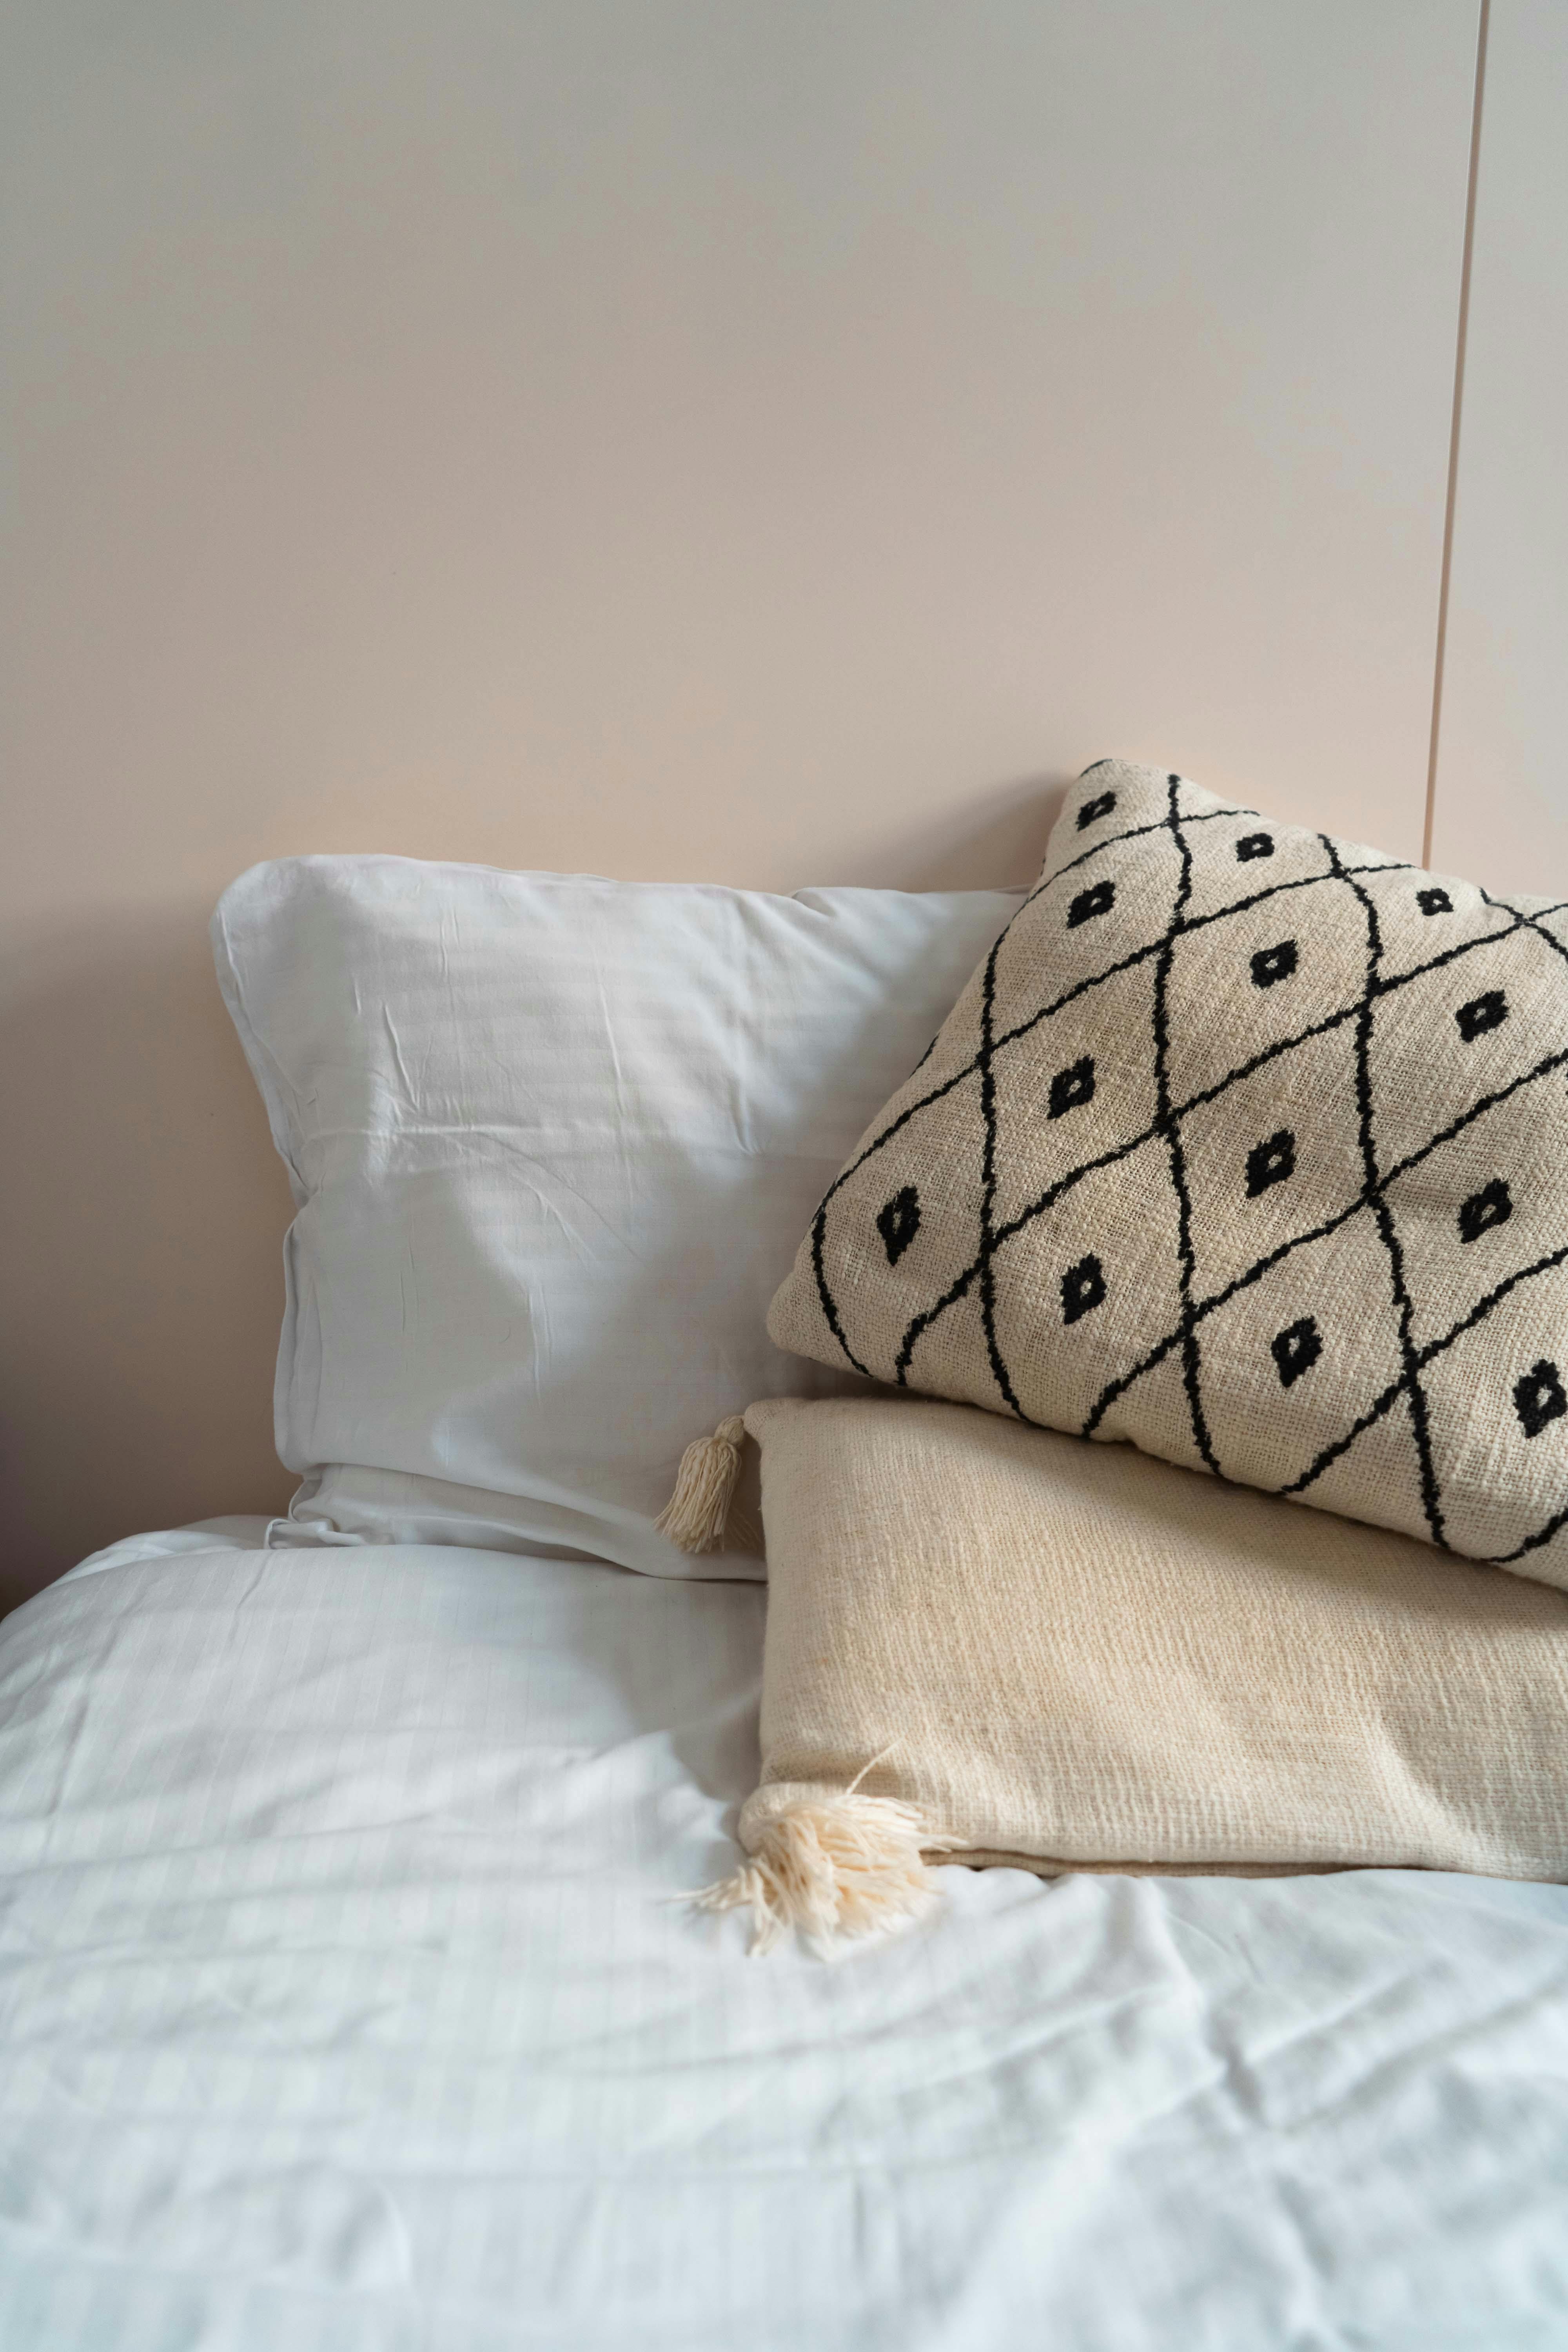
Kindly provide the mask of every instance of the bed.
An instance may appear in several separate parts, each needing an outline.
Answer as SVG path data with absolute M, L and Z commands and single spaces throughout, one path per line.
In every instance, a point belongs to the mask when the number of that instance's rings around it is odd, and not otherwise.
M 740 1922 L 698 1916 L 679 1898 L 727 1864 L 736 1808 L 754 1780 L 760 1591 L 447 1546 L 357 1547 L 320 1554 L 258 1548 L 259 1523 L 121 1543 L 17 1612 L 0 1643 L 5 2089 L 0 2106 L 0 2343 L 61 2352 L 289 2346 L 303 2352 L 772 2347 L 938 2352 L 1044 2342 L 1069 2352 L 1559 2347 L 1568 2302 L 1561 2186 L 1568 2174 L 1568 1891 L 1465 1877 L 1374 1872 L 1256 1882 L 945 1872 L 940 1913 L 904 1938 L 827 1963 L 800 1949 L 751 1961 Z
M 1269 1879 L 942 1870 L 939 1907 L 899 1939 L 750 1958 L 743 1923 L 697 1912 L 689 1896 L 731 1866 L 738 1808 L 757 1780 L 763 1561 L 745 1552 L 689 1561 L 656 1533 L 679 1439 L 784 1380 L 819 1394 L 834 1376 L 768 1352 L 760 1310 L 845 1143 L 915 1058 L 1012 904 L 1005 896 L 670 894 L 374 860 L 291 860 L 247 878 L 219 910 L 219 970 L 297 1191 L 277 1421 L 301 1488 L 290 1515 L 132 1537 L 79 1565 L 0 1629 L 0 2346 L 67 2352 L 1555 2352 L 1568 2336 L 1568 1888 L 1379 1869 Z

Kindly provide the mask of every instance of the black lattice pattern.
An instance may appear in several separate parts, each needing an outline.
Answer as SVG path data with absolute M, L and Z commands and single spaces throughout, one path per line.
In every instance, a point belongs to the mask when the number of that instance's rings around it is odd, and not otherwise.
M 1479 1556 L 1510 1564 L 1549 1545 L 1568 1521 L 1568 1441 L 1543 1481 L 1544 1448 L 1568 1439 L 1568 1328 L 1556 1337 L 1559 1292 L 1548 1278 L 1568 1260 L 1568 1173 L 1545 1182 L 1529 1140 L 1563 1097 L 1568 1059 L 1568 948 L 1552 925 L 1568 902 L 1505 901 L 1215 800 L 1181 780 L 1103 761 L 1082 779 L 1053 840 L 1054 863 L 996 944 L 931 1054 L 827 1192 L 809 1234 L 809 1280 L 835 1349 L 859 1370 L 912 1387 L 958 1392 L 926 1370 L 948 1318 L 975 1310 L 987 1381 L 963 1392 L 1026 1420 L 1063 1423 L 1036 1408 L 1019 1360 L 1017 1284 L 1026 1281 L 1030 1365 L 1082 1340 L 1118 1297 L 1117 1231 L 1073 1237 L 1068 1209 L 1093 1181 L 1160 1155 L 1167 1193 L 1173 1307 L 1070 1423 L 1084 1434 L 1147 1440 L 1136 1419 L 1140 1391 L 1164 1366 L 1177 1369 L 1194 1456 L 1211 1472 L 1265 1483 L 1237 1464 L 1236 1340 L 1211 1353 L 1237 1301 L 1303 1273 L 1273 1332 L 1246 1343 L 1249 1426 L 1314 1399 L 1321 1442 L 1274 1491 L 1305 1498 L 1375 1430 L 1405 1429 L 1422 1522 L 1411 1530 L 1455 1549 L 1444 1464 L 1450 1408 L 1434 1402 L 1433 1384 L 1451 1349 L 1510 1300 L 1510 1360 L 1492 1381 L 1509 1445 L 1528 1447 L 1533 1519 L 1510 1547 Z M 1326 1431 L 1320 1425 L 1341 1350 L 1384 1349 L 1388 1375 Z M 933 1117 L 952 1125 L 960 1089 L 979 1109 L 960 1177 L 944 1145 L 940 1217 L 926 1166 Z M 1306 1272 L 1353 1234 L 1360 1256 L 1334 1259 L 1362 1316 L 1328 1316 Z M 1136 974 L 1141 1026 L 1085 1038 L 1085 1010 Z M 1205 1276 L 1209 1234 L 1249 1232 L 1248 1217 L 1276 1221 L 1221 1282 Z M 1190 1073 L 1234 1017 L 1271 1030 L 1194 1086 Z M 929 1234 L 954 1231 L 953 1200 L 967 1188 L 973 1246 L 921 1263 Z M 1009 1171 L 1019 1137 L 1053 1155 L 1047 1180 L 1020 1198 Z M 867 1342 L 896 1266 L 901 1286 L 897 1344 Z M 1025 1126 L 1004 1104 L 1016 1083 L 1034 1089 Z M 1245 1132 L 1248 1108 L 1268 1095 L 1276 1111 Z M 1224 1121 L 1233 1105 L 1242 1128 L 1228 1156 Z

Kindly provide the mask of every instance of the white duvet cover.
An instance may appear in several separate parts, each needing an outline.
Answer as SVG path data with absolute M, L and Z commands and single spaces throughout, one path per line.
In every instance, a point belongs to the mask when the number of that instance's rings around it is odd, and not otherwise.
M 946 1873 L 941 1915 L 909 1937 L 826 1964 L 795 1949 L 751 1962 L 740 1922 L 697 1916 L 673 1898 L 731 1864 L 731 1824 L 753 1776 L 763 1592 L 445 1547 L 260 1552 L 232 1528 L 121 1545 L 28 1603 L 0 1633 L 0 2345 L 7 2352 L 1560 2352 L 1568 2342 L 1568 1890 L 1409 1872 L 1254 1882 Z

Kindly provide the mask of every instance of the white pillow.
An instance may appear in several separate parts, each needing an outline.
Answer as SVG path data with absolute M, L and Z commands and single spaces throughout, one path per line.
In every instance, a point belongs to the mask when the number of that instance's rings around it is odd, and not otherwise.
M 786 898 L 706 886 L 638 885 L 371 856 L 316 856 L 258 865 L 225 893 L 213 921 L 218 978 L 265 1100 L 299 1206 L 285 1250 L 287 1300 L 274 1399 L 279 1452 L 305 1480 L 272 1542 L 448 1541 L 547 1554 L 578 1552 L 660 1575 L 762 1575 L 761 1559 L 731 1553 L 693 1560 L 655 1530 L 685 1443 L 759 1395 L 840 1393 L 861 1383 L 775 1349 L 763 1319 L 797 1240 L 857 1134 L 924 1051 L 1021 894 L 815 890 Z

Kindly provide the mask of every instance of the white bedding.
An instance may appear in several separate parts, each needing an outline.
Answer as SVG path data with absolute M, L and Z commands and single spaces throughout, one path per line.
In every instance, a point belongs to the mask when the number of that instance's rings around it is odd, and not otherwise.
M 781 1351 L 766 1333 L 766 1307 L 843 1153 L 924 1052 L 1022 894 L 829 887 L 784 896 L 705 885 L 631 883 L 374 856 L 310 856 L 263 863 L 230 885 L 213 918 L 216 973 L 288 1170 L 297 1211 L 283 1248 L 286 1297 L 274 1401 L 279 1454 L 303 1480 L 274 1541 L 451 1542 L 559 1558 L 563 1548 L 658 1575 L 710 1576 L 714 1562 L 677 1549 L 656 1528 L 687 1443 L 761 1395 L 842 1393 L 855 1376 Z M 761 1579 L 762 1558 L 739 1554 L 722 1572 Z
M 116 1547 L 27 1604 L 0 1631 L 0 2347 L 16 2352 L 1560 2352 L 1568 2339 L 1568 1890 L 1403 1872 L 1253 1883 L 945 1873 L 942 1913 L 912 1937 L 826 1965 L 797 1950 L 748 1962 L 739 1921 L 702 1918 L 668 1898 L 730 1866 L 735 1807 L 753 1779 L 762 1591 L 444 1547 L 261 1552 L 235 1524 Z

